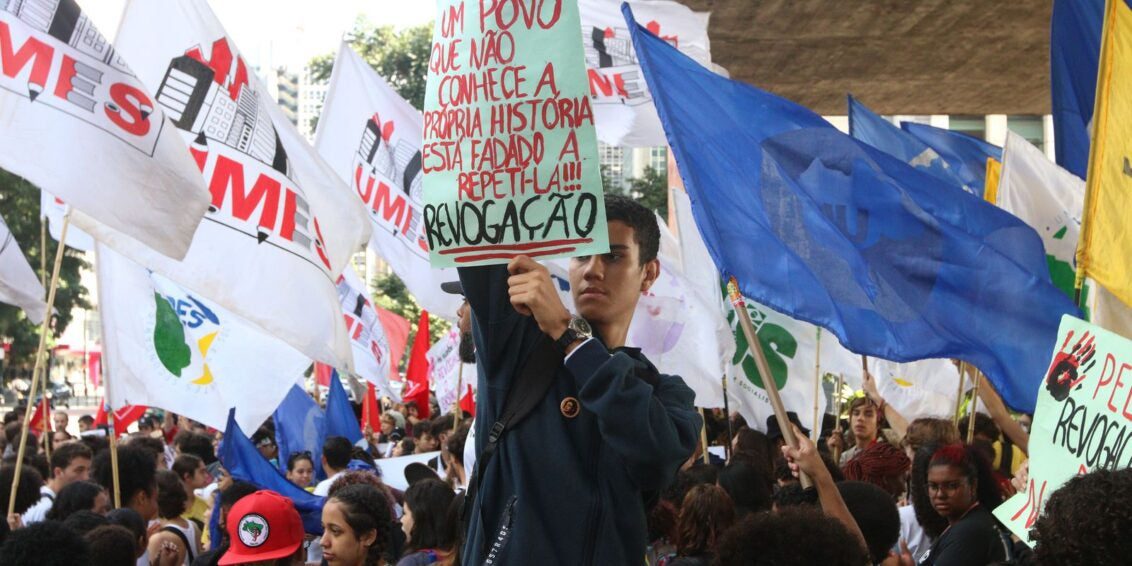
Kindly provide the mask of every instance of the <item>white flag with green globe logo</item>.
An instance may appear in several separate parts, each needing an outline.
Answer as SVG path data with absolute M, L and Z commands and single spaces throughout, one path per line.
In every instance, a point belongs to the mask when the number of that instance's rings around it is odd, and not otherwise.
M 998 206 L 1019 217 L 1036 230 L 1042 237 L 1053 283 L 1070 297 L 1074 297 L 1075 258 L 1084 207 L 1085 182 L 1049 160 L 1044 153 L 1016 134 L 1009 133 L 1005 147 L 1002 170 L 998 191 Z M 1096 325 L 1132 338 L 1132 311 L 1117 298 L 1098 286 L 1090 279 L 1086 279 L 1082 292 L 1085 298 L 1085 317 Z
M 310 359 L 280 339 L 267 334 L 206 299 L 137 264 L 99 243 L 97 264 L 103 335 L 103 359 L 108 403 L 116 409 L 130 404 L 156 407 L 181 414 L 215 428 L 224 429 L 229 409 L 235 407 L 237 421 L 243 430 L 255 430 L 277 407 L 296 380 L 311 363 Z

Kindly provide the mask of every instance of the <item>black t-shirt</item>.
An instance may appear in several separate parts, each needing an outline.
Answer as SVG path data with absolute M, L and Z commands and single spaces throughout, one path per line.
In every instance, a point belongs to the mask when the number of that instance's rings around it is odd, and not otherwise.
M 1005 547 L 993 515 L 986 509 L 980 505 L 971 510 L 962 518 L 943 533 L 932 546 L 929 553 L 920 560 L 920 566 L 957 566 L 982 565 L 1006 559 Z

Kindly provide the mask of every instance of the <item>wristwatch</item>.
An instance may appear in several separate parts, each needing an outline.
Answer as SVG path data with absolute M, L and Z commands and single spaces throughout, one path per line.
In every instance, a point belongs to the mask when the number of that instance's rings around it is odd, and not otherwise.
M 555 340 L 555 344 L 561 352 L 565 352 L 569 346 L 579 340 L 584 340 L 592 337 L 592 330 L 588 322 L 582 317 L 575 315 L 571 319 L 567 328 L 561 336 Z

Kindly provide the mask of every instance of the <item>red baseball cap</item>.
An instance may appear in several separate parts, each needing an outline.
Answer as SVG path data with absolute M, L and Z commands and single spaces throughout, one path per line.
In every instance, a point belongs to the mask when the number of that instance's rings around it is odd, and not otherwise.
M 304 539 L 304 531 L 300 516 L 290 499 L 270 490 L 260 490 L 239 500 L 228 513 L 226 525 L 230 540 L 230 548 L 219 561 L 220 566 L 277 559 L 292 555 L 301 545 Z

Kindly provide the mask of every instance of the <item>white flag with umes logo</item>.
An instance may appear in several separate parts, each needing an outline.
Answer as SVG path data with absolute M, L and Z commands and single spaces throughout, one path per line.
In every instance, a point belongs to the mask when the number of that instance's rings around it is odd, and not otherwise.
M 104 38 L 74 0 L 21 0 L 0 3 L 0 166 L 67 201 L 76 209 L 75 219 L 86 216 L 145 244 L 156 253 L 176 259 L 184 257 L 208 204 L 208 193 L 181 137 L 141 80 L 134 73 L 113 44 Z
M 178 135 L 185 139 L 211 193 L 210 207 L 183 262 L 173 262 L 149 252 L 145 241 L 136 241 L 102 226 L 83 226 L 98 239 L 146 267 L 225 308 L 283 340 L 310 357 L 343 370 L 353 369 L 351 347 L 342 317 L 335 283 L 350 257 L 364 245 L 371 227 L 359 202 L 346 191 L 334 173 L 295 130 L 242 57 L 204 1 L 180 0 L 160 2 L 129 2 L 118 32 L 117 47 L 132 60 L 137 76 L 154 94 L 154 103 L 168 114 Z
M 375 305 L 366 291 L 366 287 L 351 267 L 347 267 L 338 279 L 337 286 L 342 313 L 350 340 L 354 357 L 355 373 L 376 386 L 379 395 L 400 401 L 399 393 L 390 387 L 390 379 L 397 377 L 399 364 L 405 350 L 410 326 L 408 321 Z
M 432 314 L 452 319 L 462 301 L 462 297 L 441 292 L 440 283 L 459 279 L 454 268 L 431 269 L 423 222 L 422 169 L 422 118 L 420 113 L 401 97 L 359 56 L 344 42 L 336 58 L 324 106 L 319 121 L 315 145 L 321 156 L 345 182 L 342 188 L 348 189 L 353 198 L 364 204 L 373 228 L 369 246 L 387 262 L 421 306 Z
M 157 407 L 183 415 L 215 428 L 224 428 L 229 409 L 235 407 L 237 422 L 247 430 L 254 430 L 277 408 L 298 376 L 310 365 L 310 359 L 277 338 L 267 335 L 218 305 L 125 258 L 104 246 L 98 245 L 99 296 L 103 333 L 103 362 L 108 373 L 106 397 L 113 408 L 137 405 Z
M 598 138 L 603 142 L 612 145 L 636 147 L 662 146 L 667 143 L 651 94 L 647 86 L 621 11 L 621 0 L 579 0 L 579 7 L 587 75 Z M 709 13 L 694 11 L 674 0 L 630 0 L 629 4 L 638 21 L 650 31 L 706 67 L 711 67 L 710 44 L 708 34 Z

